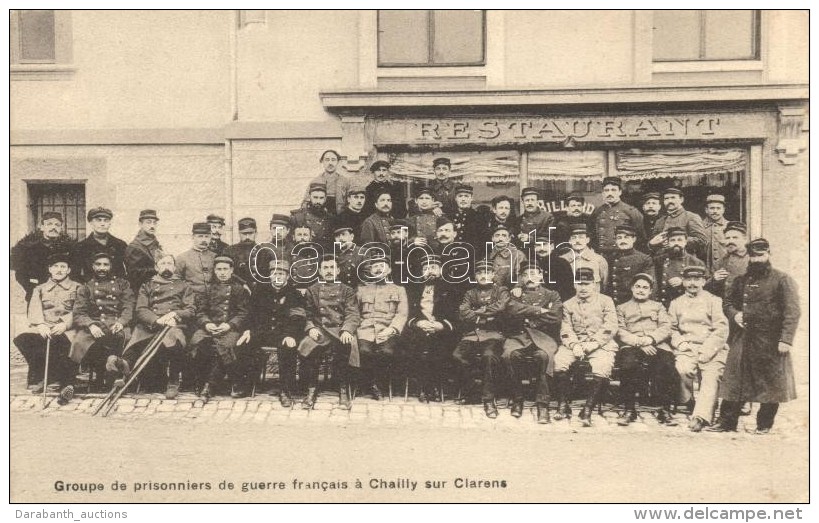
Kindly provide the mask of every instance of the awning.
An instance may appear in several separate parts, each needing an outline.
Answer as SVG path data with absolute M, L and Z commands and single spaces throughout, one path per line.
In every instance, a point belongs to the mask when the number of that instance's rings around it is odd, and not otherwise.
M 617 174 L 625 180 L 639 180 L 672 177 L 698 176 L 712 174 L 727 174 L 745 171 L 747 167 L 746 152 L 742 149 L 731 149 L 699 148 L 697 149 L 639 150 L 619 151 L 615 153 L 615 162 Z

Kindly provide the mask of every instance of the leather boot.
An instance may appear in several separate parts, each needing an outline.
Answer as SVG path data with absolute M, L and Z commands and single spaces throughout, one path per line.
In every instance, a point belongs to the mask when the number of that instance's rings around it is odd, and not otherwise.
M 512 402 L 511 411 L 511 415 L 516 418 L 522 417 L 523 413 L 523 400 L 519 399 Z
M 496 406 L 494 399 L 483 401 L 484 409 L 485 413 L 488 418 L 493 419 L 497 418 L 498 414 L 497 406 Z
M 351 403 L 347 387 L 340 387 L 339 392 L 339 408 L 346 410 L 351 410 Z
M 608 384 L 608 379 L 598 376 L 593 376 L 594 385 L 585 405 L 581 411 L 579 418 L 583 424 L 583 426 L 591 426 L 591 417 L 594 411 L 594 409 Z
M 563 403 L 561 407 L 561 402 L 558 402 L 557 408 L 554 417 L 555 420 L 558 421 L 565 419 L 571 419 L 573 413 L 571 407 L 568 402 Z
M 291 408 L 293 404 L 292 398 L 288 390 L 283 390 L 280 395 L 279 398 L 282 408 Z
M 212 396 L 210 388 L 210 384 L 207 382 L 205 382 L 200 393 L 201 398 L 202 396 L 203 403 L 207 403 L 211 397 Z
M 628 407 L 620 414 L 617 424 L 621 426 L 627 426 L 638 419 L 638 416 L 635 409 L 633 405 Z
M 316 387 L 308 387 L 308 391 L 305 397 L 302 402 L 302 408 L 306 410 L 310 410 L 314 407 L 316 400 Z
M 544 403 L 537 403 L 537 424 L 547 424 L 551 423 L 549 411 L 548 404 Z

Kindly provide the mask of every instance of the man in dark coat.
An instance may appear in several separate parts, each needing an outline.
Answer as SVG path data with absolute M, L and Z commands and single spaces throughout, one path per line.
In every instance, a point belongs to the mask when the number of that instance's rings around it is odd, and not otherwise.
M 592 213 L 591 222 L 593 226 L 594 249 L 610 262 L 617 249 L 615 238 L 616 228 L 621 225 L 630 225 L 636 232 L 638 242 L 642 242 L 643 234 L 643 215 L 633 206 L 621 201 L 622 191 L 622 180 L 618 177 L 606 177 L 603 181 L 602 192 L 604 203 Z
M 230 246 L 225 242 L 221 240 L 225 224 L 225 218 L 215 214 L 210 214 L 206 217 L 206 221 L 209 225 L 211 229 L 211 238 L 209 242 L 208 249 L 217 255 L 221 255 Z
M 366 198 L 362 212 L 365 218 L 369 216 L 376 211 L 375 203 L 379 195 L 386 191 L 391 195 L 393 206 L 392 213 L 395 218 L 405 218 L 407 215 L 407 208 L 406 187 L 404 183 L 393 179 L 390 174 L 390 163 L 380 160 L 375 162 L 371 165 L 370 170 L 373 174 L 373 180 L 366 186 L 365 190 Z M 348 190 L 348 197 L 350 193 Z
M 257 282 L 252 273 L 250 256 L 256 244 L 257 225 L 255 219 L 249 217 L 240 219 L 238 223 L 239 242 L 228 247 L 224 250 L 223 254 L 230 257 L 234 263 L 234 276 L 238 277 L 252 289 Z
M 748 243 L 749 263 L 746 275 L 736 278 L 723 306 L 733 328 L 723 381 L 720 392 L 723 399 L 721 410 L 721 422 L 712 429 L 719 432 L 736 430 L 740 408 L 745 401 L 757 402 L 761 404 L 757 414 L 756 434 L 767 434 L 773 425 L 779 404 L 797 398 L 790 352 L 800 316 L 799 300 L 796 284 L 791 277 L 771 267 L 769 242 L 761 238 Z
M 74 240 L 63 232 L 63 217 L 59 212 L 45 211 L 42 216 L 38 231 L 29 234 L 19 241 L 11 251 L 11 267 L 15 272 L 15 278 L 25 291 L 25 300 L 29 304 L 35 287 L 48 281 L 50 277 L 49 272 L 48 259 L 52 254 L 65 253 L 70 253 L 74 245 Z
M 701 259 L 705 256 L 707 245 L 707 234 L 701 218 L 696 214 L 685 209 L 683 193 L 679 188 L 669 187 L 663 191 L 663 204 L 666 212 L 656 221 L 648 243 L 650 249 L 656 251 L 660 250 L 668 245 L 668 234 L 671 228 L 682 228 L 686 233 L 689 239 L 686 250 Z
M 631 225 L 621 225 L 615 228 L 615 242 L 618 250 L 611 257 L 609 287 L 607 293 L 617 305 L 627 302 L 631 297 L 631 290 L 632 280 L 635 275 L 642 273 L 650 275 L 653 283 L 655 269 L 653 259 L 648 255 L 635 249 L 634 245 L 637 240 L 637 232 Z
M 526 249 L 528 243 L 539 241 L 547 241 L 550 233 L 549 229 L 554 226 L 555 219 L 551 213 L 541 208 L 539 204 L 542 198 L 540 190 L 534 187 L 525 187 L 521 193 L 521 201 L 524 209 L 523 213 L 518 217 L 517 227 L 518 233 L 514 240 L 515 245 L 521 248 Z
M 391 195 L 389 191 L 385 189 L 381 189 L 375 193 L 374 198 L 375 211 L 362 222 L 360 242 L 363 245 L 373 242 L 387 244 L 390 242 L 390 227 L 395 219 L 392 213 L 393 204 Z
M 125 256 L 127 245 L 123 240 L 115 237 L 109 233 L 113 216 L 112 210 L 101 207 L 97 207 L 87 212 L 87 220 L 91 226 L 92 232 L 89 236 L 76 244 L 72 253 L 74 271 L 73 278 L 80 283 L 90 281 L 94 276 L 95 272 L 92 267 L 93 259 L 98 253 L 105 252 L 110 256 L 111 266 L 110 275 L 121 278 L 126 277 Z
M 364 187 L 359 183 L 353 183 L 348 191 L 346 199 L 347 201 L 346 206 L 337 216 L 334 221 L 334 229 L 340 227 L 351 227 L 356 240 L 360 241 L 361 235 L 361 228 L 364 221 L 372 212 L 366 212 L 367 197 L 367 193 Z
M 637 245 L 638 250 L 649 253 L 648 241 L 653 237 L 652 232 L 656 223 L 660 219 L 660 215 L 662 208 L 660 192 L 649 192 L 643 195 L 641 207 L 643 215 L 643 228 L 644 232 L 643 241 Z
M 134 239 L 127 247 L 125 253 L 125 262 L 132 291 L 138 293 L 139 289 L 143 283 L 151 279 L 156 273 L 155 267 L 158 255 L 162 252 L 162 248 L 156 237 L 156 232 L 159 219 L 155 210 L 141 210 L 139 217 L 140 229 Z
M 472 206 L 473 198 L 473 186 L 465 184 L 457 184 L 455 192 L 456 211 L 449 216 L 452 220 L 455 230 L 457 234 L 456 241 L 469 244 L 473 247 L 476 254 L 484 255 L 485 247 L 480 243 L 483 239 L 483 224 L 481 218 Z
M 700 259 L 685 250 L 689 239 L 685 229 L 674 227 L 667 230 L 667 246 L 664 253 L 654 258 L 657 281 L 657 297 L 667 308 L 675 298 L 683 295 L 685 291 L 683 284 L 682 272 L 685 267 L 692 266 L 706 267 Z
M 569 241 L 575 226 L 581 224 L 586 226 L 588 230 L 594 230 L 589 224 L 589 216 L 583 212 L 586 206 L 583 194 L 573 193 L 566 197 L 566 211 L 555 215 L 555 229 L 550 231 L 554 245 L 558 255 L 564 254 L 572 250 Z
M 291 229 L 294 230 L 299 227 L 308 227 L 312 232 L 311 236 L 313 241 L 318 243 L 325 247 L 329 247 L 331 243 L 333 221 L 335 218 L 331 214 L 327 206 L 327 186 L 320 183 L 311 183 L 309 190 L 310 199 L 306 206 L 291 213 Z

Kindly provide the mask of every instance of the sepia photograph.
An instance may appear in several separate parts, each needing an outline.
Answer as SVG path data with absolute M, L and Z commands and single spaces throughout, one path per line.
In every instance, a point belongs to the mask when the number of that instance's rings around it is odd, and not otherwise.
M 479 10 L 475 9 L 143 10 L 9 10 L 9 512 L 16 519 L 138 519 L 136 504 L 299 503 L 551 503 L 593 510 L 592 503 L 620 504 L 613 520 L 731 519 L 726 503 L 750 509 L 753 519 L 803 519 L 800 504 L 809 504 L 809 10 Z M 660 515 L 653 504 L 678 504 Z

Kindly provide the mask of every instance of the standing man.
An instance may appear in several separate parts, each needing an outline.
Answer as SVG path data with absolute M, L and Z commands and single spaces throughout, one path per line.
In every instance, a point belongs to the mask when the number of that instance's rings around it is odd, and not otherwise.
M 109 254 L 111 263 L 111 275 L 122 278 L 126 277 L 125 256 L 127 244 L 122 240 L 113 236 L 109 232 L 111 225 L 113 214 L 111 210 L 103 207 L 97 207 L 87 212 L 87 220 L 92 229 L 92 233 L 87 237 L 75 245 L 72 255 L 75 270 L 74 279 L 79 282 L 88 281 L 94 277 L 94 271 L 92 267 L 93 259 L 98 253 L 104 252 Z
M 361 244 L 365 245 L 372 242 L 376 242 L 386 244 L 390 244 L 390 227 L 393 221 L 392 210 L 392 198 L 390 192 L 384 188 L 375 193 L 375 199 L 374 203 L 376 211 L 362 222 L 361 235 Z
M 675 187 L 669 187 L 663 191 L 663 201 L 666 213 L 658 219 L 654 226 L 649 244 L 650 249 L 656 252 L 668 245 L 668 231 L 672 228 L 682 228 L 689 239 L 686 250 L 701 259 L 705 254 L 707 246 L 707 235 L 700 216 L 684 209 L 684 198 L 681 190 Z
M 434 194 L 430 188 L 421 188 L 416 195 L 415 201 L 417 212 L 410 216 L 408 220 L 411 229 L 417 238 L 422 238 L 427 242 L 431 241 L 435 238 L 436 228 L 436 220 L 441 214 L 435 206 Z
M 523 213 L 518 220 L 518 233 L 516 239 L 516 243 L 518 247 L 525 248 L 527 243 L 538 241 L 548 241 L 550 231 L 549 228 L 554 225 L 554 218 L 551 213 L 540 208 L 541 193 L 536 187 L 525 187 L 521 193 L 521 199 L 524 209 Z
M 707 240 L 706 256 L 704 260 L 709 271 L 713 271 L 724 255 L 726 251 L 724 243 L 724 231 L 728 223 L 724 216 L 725 210 L 725 196 L 721 194 L 712 193 L 707 196 L 705 208 L 706 217 L 703 221 Z
M 407 216 L 406 189 L 405 184 L 392 178 L 390 171 L 391 166 L 387 161 L 380 160 L 375 162 L 370 166 L 370 170 L 373 175 L 373 179 L 366 187 L 366 201 L 363 212 L 365 217 L 370 215 L 376 211 L 375 202 L 381 191 L 385 190 L 390 193 L 393 204 L 393 215 L 397 218 L 404 218 Z
M 654 258 L 658 287 L 658 298 L 667 308 L 671 301 L 680 296 L 686 291 L 683 283 L 683 268 L 690 266 L 698 266 L 705 267 L 704 263 L 694 255 L 686 251 L 688 236 L 684 228 L 671 227 L 665 234 L 667 246 L 664 253 Z
M 575 275 L 578 268 L 587 268 L 591 269 L 595 279 L 594 281 L 598 283 L 598 290 L 602 291 L 607 288 L 609 272 L 609 267 L 608 263 L 604 257 L 597 253 L 589 246 L 590 242 L 589 234 L 585 224 L 576 224 L 572 230 L 569 242 L 572 250 L 562 255 L 562 258 L 571 264 Z
M 216 254 L 209 249 L 211 237 L 211 228 L 208 223 L 200 222 L 192 224 L 192 248 L 177 257 L 175 267 L 177 276 L 188 283 L 193 291 L 199 296 L 205 292 L 207 284 L 211 281 Z
M 451 169 L 451 162 L 449 158 L 440 157 L 433 160 L 433 168 L 434 178 L 430 183 L 428 187 L 432 190 L 435 201 L 439 203 L 437 215 L 445 214 L 450 215 L 454 214 L 457 208 L 455 201 L 456 182 L 450 179 Z
M 133 240 L 126 248 L 125 259 L 129 282 L 134 293 L 138 293 L 142 284 L 152 278 L 156 273 L 155 268 L 158 254 L 162 252 L 162 248 L 156 237 L 156 232 L 159 219 L 155 210 L 148 209 L 140 211 L 139 218 L 140 229 Z
M 358 270 L 360 265 L 364 260 L 364 256 L 359 253 L 359 247 L 355 242 L 355 238 L 352 227 L 346 226 L 339 226 L 334 231 L 334 252 L 339 272 L 339 280 L 349 286 L 355 288 L 358 286 L 359 282 Z
M 615 240 L 618 251 L 612 256 L 611 273 L 611 280 L 607 294 L 613 298 L 615 304 L 621 304 L 631 299 L 631 291 L 632 281 L 635 275 L 641 273 L 650 275 L 652 279 L 652 286 L 655 271 L 653 258 L 639 251 L 635 250 L 634 245 L 637 239 L 637 232 L 631 225 L 620 225 L 615 230 Z
M 661 196 L 659 192 L 647 192 L 642 199 L 642 206 L 644 230 L 643 243 L 637 246 L 640 250 L 649 253 L 648 240 L 654 237 L 652 232 L 656 223 L 660 217 L 660 212 L 662 208 L 661 200 Z
M 791 350 L 800 315 L 799 300 L 796 283 L 791 277 L 771 266 L 769 242 L 761 237 L 748 244 L 749 263 L 747 273 L 735 280 L 723 307 L 737 333 L 732 335 L 721 392 L 722 399 L 721 422 L 713 430 L 720 432 L 736 430 L 740 408 L 745 401 L 760 403 L 755 434 L 768 434 L 772 428 L 780 403 L 796 399 L 796 392 L 791 357 Z
M 250 256 L 251 252 L 256 245 L 257 225 L 256 220 L 248 217 L 238 220 L 238 226 L 239 242 L 228 247 L 224 250 L 223 255 L 230 257 L 234 263 L 234 275 L 240 279 L 252 289 L 257 282 L 252 273 Z
M 482 253 L 485 248 L 481 243 L 483 236 L 481 220 L 476 210 L 472 207 L 473 199 L 473 186 L 465 184 L 457 184 L 455 192 L 456 211 L 450 215 L 457 235 L 455 241 L 469 244 L 473 246 L 476 253 Z
M 553 242 L 558 254 L 564 254 L 572 249 L 568 243 L 573 230 L 576 225 L 584 225 L 588 227 L 588 216 L 584 214 L 585 203 L 585 199 L 583 195 L 577 193 L 573 193 L 568 196 L 566 200 L 566 210 L 561 216 L 556 216 L 555 229 L 551 231 Z
M 48 260 L 52 254 L 61 253 L 70 253 L 74 246 L 74 240 L 63 232 L 63 217 L 59 212 L 47 211 L 42 214 L 38 231 L 28 234 L 16 244 L 11 253 L 11 266 L 15 273 L 15 278 L 25 291 L 25 299 L 28 305 L 35 287 L 49 281 L 50 275 Z
M 747 240 L 747 229 L 745 224 L 741 222 L 728 222 L 724 231 L 725 253 L 716 265 L 711 279 L 706 285 L 706 290 L 724 299 L 726 294 L 731 288 L 736 278 L 746 273 L 749 261 L 749 256 L 746 248 Z
M 326 185 L 316 182 L 312 182 L 309 188 L 309 201 L 306 206 L 292 212 L 291 221 L 291 228 L 294 229 L 298 227 L 308 227 L 312 232 L 312 241 L 316 242 L 327 248 L 331 242 L 331 235 L 332 231 L 331 216 L 327 206 L 327 190 Z
M 502 225 L 508 230 L 511 238 L 517 237 L 518 228 L 512 215 L 513 201 L 509 196 L 503 195 L 494 197 L 491 201 L 491 209 L 492 213 L 490 218 L 484 229 L 483 234 L 482 243 L 480 249 L 485 249 L 484 243 L 490 241 L 493 234 L 497 227 Z
M 643 216 L 636 208 L 621 201 L 622 191 L 622 180 L 618 177 L 605 177 L 603 181 L 602 192 L 604 203 L 592 213 L 591 222 L 594 226 L 593 236 L 596 242 L 594 246 L 596 251 L 610 261 L 617 250 L 615 235 L 616 227 L 620 225 L 629 225 L 637 232 L 637 241 L 642 241 L 643 235 Z
M 335 150 L 325 150 L 320 157 L 320 162 L 323 168 L 323 172 L 318 176 L 310 180 L 310 188 L 315 183 L 323 184 L 326 188 L 326 209 L 332 214 L 336 214 L 341 212 L 345 206 L 346 196 L 350 186 L 350 182 L 349 178 L 339 173 L 338 168 L 341 157 Z M 310 194 L 309 189 L 304 198 L 304 203 L 310 203 Z
M 222 217 L 215 214 L 210 214 L 206 217 L 206 221 L 211 228 L 211 239 L 208 248 L 217 255 L 221 255 L 230 246 L 221 239 L 225 224 L 225 219 Z
M 493 265 L 494 281 L 497 285 L 510 289 L 516 285 L 520 268 L 526 260 L 526 255 L 515 246 L 511 241 L 511 237 L 509 229 L 503 225 L 498 225 L 495 229 L 492 235 L 492 244 L 491 248 L 485 260 Z
M 351 227 L 356 240 L 360 239 L 362 222 L 374 211 L 366 212 L 365 210 L 368 202 L 365 189 L 361 184 L 353 183 L 348 191 L 346 199 L 346 206 L 337 217 L 335 221 L 335 228 L 342 227 Z

